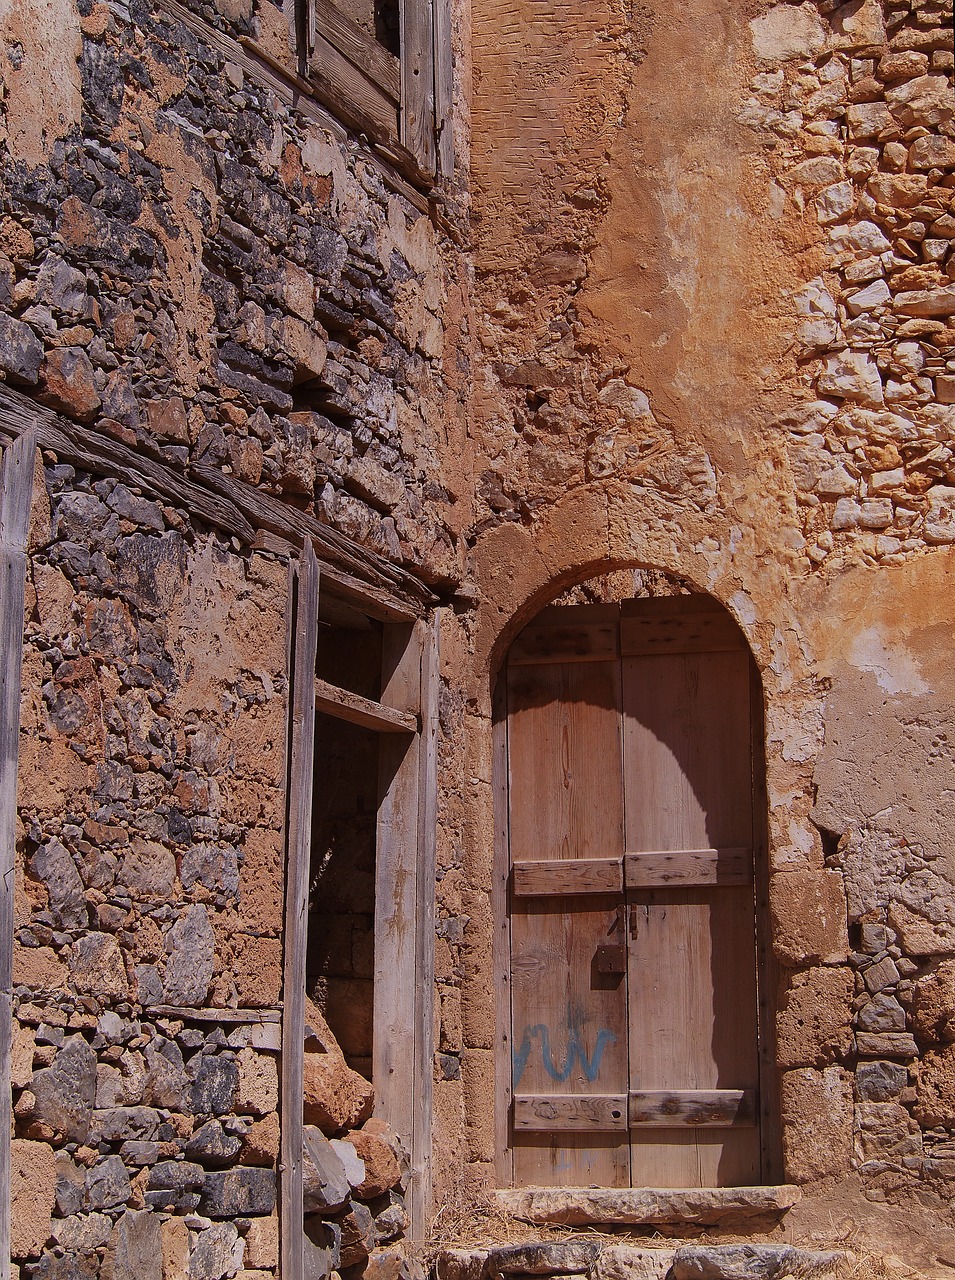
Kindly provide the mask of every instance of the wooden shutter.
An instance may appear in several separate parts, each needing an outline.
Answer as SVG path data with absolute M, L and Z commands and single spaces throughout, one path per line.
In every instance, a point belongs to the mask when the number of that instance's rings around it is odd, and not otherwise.
M 402 70 L 398 58 L 338 9 L 331 0 L 307 0 L 307 69 L 319 97 L 346 122 L 366 133 L 370 140 L 393 147 L 404 139 L 400 121 L 403 92 Z

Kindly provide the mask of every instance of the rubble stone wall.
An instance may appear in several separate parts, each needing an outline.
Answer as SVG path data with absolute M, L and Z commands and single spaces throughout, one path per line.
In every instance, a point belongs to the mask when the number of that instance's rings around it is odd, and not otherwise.
M 188 506 L 44 451 L 36 479 L 28 571 L 20 763 L 15 975 L 13 1258 L 22 1280 L 141 1276 L 145 1280 L 266 1279 L 278 1270 L 279 1026 L 282 976 L 290 602 L 288 552 L 261 552 L 197 522 Z M 456 448 L 466 354 L 459 351 L 465 280 L 457 250 L 429 217 L 427 201 L 298 94 L 298 107 L 243 37 L 291 72 L 297 69 L 282 8 L 268 1 L 186 7 L 54 0 L 6 9 L 0 31 L 2 214 L 0 218 L 0 371 L 7 385 L 70 422 L 206 486 L 219 475 L 332 526 L 360 547 L 449 590 L 461 575 L 453 492 L 443 485 L 439 451 Z M 405 1264 L 407 1158 L 392 1135 L 370 1119 L 372 1087 L 348 1069 L 331 1034 L 307 1053 L 306 1122 L 334 1177 L 311 1185 L 309 1274 L 349 1268 L 393 1280 Z
M 785 1177 L 826 1193 L 862 1221 L 884 1205 L 883 1238 L 907 1230 L 893 1206 L 903 1204 L 935 1239 L 952 1216 L 951 932 L 955 855 L 950 838 L 952 685 L 943 654 L 952 625 L 955 314 L 955 135 L 950 12 L 927 1 L 716 5 L 538 4 L 531 0 L 475 0 L 473 16 L 475 78 L 471 176 L 480 359 L 474 389 L 476 505 L 470 548 L 476 621 L 447 629 L 445 671 L 472 674 L 445 712 L 451 737 L 462 744 L 442 833 L 445 902 L 442 1043 L 448 1066 L 436 1106 L 463 1135 L 458 1158 L 495 1179 L 493 927 L 485 893 L 494 880 L 490 695 L 508 644 L 521 625 L 569 584 L 631 565 L 667 570 L 722 601 L 745 630 L 762 674 L 765 701 L 773 947 L 781 974 L 775 1014 Z

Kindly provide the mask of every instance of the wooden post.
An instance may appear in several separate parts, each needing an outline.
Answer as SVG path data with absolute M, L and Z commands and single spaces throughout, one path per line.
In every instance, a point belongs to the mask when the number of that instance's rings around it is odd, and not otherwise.
M 291 694 L 291 738 L 287 814 L 287 848 L 282 1040 L 281 1155 L 281 1216 L 280 1223 L 281 1273 L 284 1280 L 304 1280 L 303 1185 L 303 1082 L 305 970 L 307 935 L 307 897 L 311 847 L 311 824 L 314 758 L 314 689 L 318 631 L 319 567 L 310 538 L 306 539 L 298 568 Z
M 418 762 L 418 843 L 415 1044 L 415 1080 L 412 1140 L 412 1163 L 415 1191 L 411 1208 L 411 1235 L 414 1240 L 424 1240 L 431 1213 L 431 1142 L 434 1054 L 435 938 L 435 893 L 437 796 L 436 767 L 440 680 L 439 666 L 441 611 L 437 610 L 423 640 L 421 663 L 421 726 Z M 427 624 L 419 622 L 423 632 Z
M 435 134 L 434 59 L 432 0 L 401 0 L 401 106 L 400 115 L 401 143 L 415 158 L 422 172 L 434 175 L 436 162 Z
M 28 429 L 4 452 L 0 469 L 0 1280 L 9 1280 L 11 1241 L 10 1202 L 11 1170 L 11 1069 L 13 1018 L 12 1010 L 16 810 L 26 558 L 36 447 L 36 432 Z

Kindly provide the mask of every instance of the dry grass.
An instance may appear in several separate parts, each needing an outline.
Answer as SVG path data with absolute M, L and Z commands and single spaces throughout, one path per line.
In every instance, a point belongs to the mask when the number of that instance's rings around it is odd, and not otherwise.
M 583 1238 L 598 1241 L 602 1247 L 625 1244 L 674 1249 L 684 1244 L 700 1244 L 708 1239 L 715 1244 L 754 1242 L 747 1234 L 721 1233 L 709 1238 L 706 1229 L 688 1232 L 684 1237 L 650 1231 L 619 1229 L 611 1233 L 587 1226 L 573 1227 L 528 1223 L 510 1215 L 491 1192 L 482 1185 L 462 1181 L 448 1194 L 434 1217 L 429 1238 L 419 1256 L 427 1265 L 443 1250 L 483 1250 L 498 1246 L 540 1243 L 561 1243 Z M 813 1239 L 811 1243 L 787 1242 L 814 1251 L 841 1251 L 847 1256 L 834 1266 L 797 1268 L 779 1280 L 924 1280 L 924 1274 L 897 1256 L 876 1254 L 861 1238 L 861 1229 L 830 1240 Z M 777 1238 L 772 1243 L 785 1243 Z

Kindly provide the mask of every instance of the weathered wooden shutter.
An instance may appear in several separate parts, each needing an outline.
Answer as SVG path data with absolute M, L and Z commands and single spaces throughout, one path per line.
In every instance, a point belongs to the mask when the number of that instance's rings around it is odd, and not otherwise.
M 403 75 L 399 59 L 338 9 L 330 0 L 306 0 L 308 75 L 315 85 L 317 94 L 347 123 L 366 133 L 371 140 L 392 147 L 403 141 L 402 113 Z

